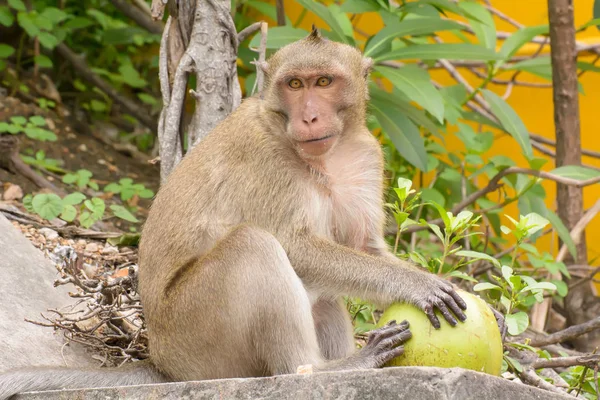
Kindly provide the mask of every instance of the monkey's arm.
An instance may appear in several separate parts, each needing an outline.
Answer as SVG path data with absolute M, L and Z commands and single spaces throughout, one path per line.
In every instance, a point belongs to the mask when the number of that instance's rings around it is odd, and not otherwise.
M 466 305 L 449 282 L 420 269 L 412 263 L 388 256 L 377 256 L 357 251 L 323 238 L 308 233 L 295 236 L 291 241 L 282 243 L 286 249 L 292 266 L 309 290 L 314 289 L 321 292 L 334 295 L 345 294 L 368 299 L 383 304 L 398 301 L 408 302 L 418 307 L 426 313 L 434 327 L 439 328 L 440 324 L 434 313 L 434 308 L 439 309 L 446 320 L 454 326 L 457 322 L 454 314 L 463 322 L 466 318 L 461 309 L 466 309 Z

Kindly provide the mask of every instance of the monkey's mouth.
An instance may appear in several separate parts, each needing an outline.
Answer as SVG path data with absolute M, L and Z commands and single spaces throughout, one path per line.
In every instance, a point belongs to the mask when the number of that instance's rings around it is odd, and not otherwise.
M 298 145 L 303 154 L 313 157 L 317 157 L 322 155 L 328 152 L 333 146 L 336 141 L 336 135 L 331 134 L 320 138 L 312 139 L 307 140 L 298 142 Z
M 311 139 L 301 142 L 303 143 L 313 143 L 326 140 L 331 138 L 335 135 L 328 135 L 320 138 L 312 139 Z

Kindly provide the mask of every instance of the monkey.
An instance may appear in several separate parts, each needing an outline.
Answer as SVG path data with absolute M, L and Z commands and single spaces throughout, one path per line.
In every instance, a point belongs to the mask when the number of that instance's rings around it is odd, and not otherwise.
M 150 361 L 135 362 L 127 371 L 105 371 L 19 370 L 0 377 L 0 399 L 27 390 L 106 386 L 110 374 L 110 385 L 268 376 L 293 374 L 302 366 L 311 365 L 314 371 L 378 368 L 403 353 L 403 344 L 412 336 L 408 322 L 392 323 L 372 331 L 365 346 L 356 351 L 351 321 L 341 296 L 355 296 L 385 306 L 397 301 L 412 303 L 425 313 L 434 328 L 441 328 L 436 312 L 454 326 L 465 319 L 466 304 L 449 282 L 393 255 L 384 239 L 384 161 L 380 144 L 367 128 L 368 82 L 373 63 L 355 47 L 325 39 L 315 27 L 307 37 L 285 46 L 259 65 L 265 76 L 262 92 L 247 99 L 185 155 L 158 191 L 145 221 L 139 246 L 139 291 L 149 337 Z

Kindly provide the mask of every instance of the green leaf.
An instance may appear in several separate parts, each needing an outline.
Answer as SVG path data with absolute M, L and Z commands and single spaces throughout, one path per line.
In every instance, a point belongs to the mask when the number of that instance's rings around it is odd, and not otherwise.
M 88 228 L 92 226 L 96 221 L 90 212 L 86 211 L 84 211 L 80 214 L 79 219 L 80 223 L 84 228 Z
M 32 203 L 33 197 L 31 194 L 28 194 L 23 197 L 23 205 L 27 211 L 31 212 L 35 212 L 34 211 Z
M 10 117 L 10 121 L 15 124 L 23 126 L 27 123 L 27 119 L 25 117 L 21 116 L 13 116 L 15 117 Z
M 26 12 L 22 11 L 17 14 L 17 19 L 18 23 L 26 32 L 30 37 L 35 37 L 40 31 L 30 15 Z
M 71 222 L 76 218 L 77 212 L 74 206 L 69 204 L 65 204 L 62 213 L 60 214 L 60 218 L 65 221 L 70 222 Z
M 416 167 L 427 172 L 427 155 L 424 144 L 424 141 L 420 134 L 419 129 L 407 118 L 390 104 L 373 97 L 370 103 L 370 107 L 373 114 L 379 122 L 385 133 L 390 139 L 400 154 L 409 162 Z
M 57 217 L 61 214 L 63 209 L 63 205 L 62 201 L 58 195 L 50 193 L 52 194 L 39 194 L 35 196 L 32 201 L 32 205 L 35 212 L 43 218 L 47 220 L 51 220 Z
M 104 214 L 105 208 L 105 201 L 99 198 L 93 198 L 90 200 L 86 200 L 85 199 L 84 204 L 87 209 L 91 211 L 92 215 L 92 217 L 96 220 L 98 220 L 102 218 Z
M 104 192 L 116 193 L 120 193 L 121 189 L 121 187 L 119 184 L 115 183 L 110 183 L 104 187 Z
M 574 260 L 577 259 L 577 249 L 575 244 L 571 236 L 569 231 L 557 214 L 551 210 L 547 209 L 545 217 L 548 219 L 562 241 L 567 247 Z
M 49 20 L 53 25 L 56 25 L 68 18 L 69 15 L 63 11 L 57 8 L 53 7 L 47 7 L 41 12 L 40 16 L 45 19 Z
M 124 207 L 119 205 L 111 205 L 110 208 L 115 216 L 124 220 L 131 222 L 139 222 L 139 220 Z
M 526 330 L 529 325 L 529 320 L 528 315 L 524 312 L 518 312 L 514 314 L 510 314 L 505 317 L 505 322 L 507 326 L 509 334 L 513 335 L 518 335 L 522 333 Z
M 549 172 L 558 176 L 572 179 L 580 181 L 584 181 L 590 179 L 596 178 L 600 176 L 600 171 L 582 166 L 572 165 L 565 166 L 559 167 Z
M 43 54 L 39 54 L 34 57 L 34 60 L 36 64 L 40 67 L 45 68 L 52 68 L 53 64 L 51 59 Z
M 500 50 L 500 54 L 507 60 L 513 56 L 523 45 L 531 41 L 534 37 L 539 35 L 548 34 L 549 30 L 549 25 L 539 25 L 541 26 L 526 27 L 519 30 L 513 34 L 507 39 L 504 42 Z
M 501 269 L 502 271 L 502 277 L 508 282 L 510 282 L 510 279 L 513 275 L 513 270 L 511 267 L 504 265 L 503 265 Z
M 132 65 L 128 64 L 124 64 L 119 67 L 119 72 L 123 77 L 126 84 L 132 87 L 136 88 L 140 88 L 146 86 L 146 81 L 142 78 L 138 72 Z
M 79 192 L 75 192 L 70 194 L 69 194 L 62 199 L 63 203 L 63 204 L 70 205 L 75 205 L 79 204 L 86 199 L 85 195 Z
M 565 297 L 568 293 L 568 286 L 564 281 L 560 280 L 552 280 L 552 282 L 556 287 L 557 294 L 562 297 Z
M 500 97 L 493 92 L 487 89 L 483 89 L 482 93 L 485 99 L 489 104 L 495 115 L 501 123 L 503 127 L 519 144 L 525 155 L 529 158 L 533 158 L 533 153 L 528 131 L 518 114 Z
M 329 9 L 324 5 L 312 0 L 297 0 L 297 2 L 304 8 L 313 13 L 323 20 L 332 29 L 331 34 L 332 32 L 333 39 L 347 44 L 354 44 L 354 40 L 345 35 L 345 33 L 343 29 L 335 17 Z
M 34 125 L 39 127 L 47 125 L 46 124 L 46 120 L 42 116 L 36 115 L 29 118 L 29 122 L 30 122 Z
M 524 292 L 536 290 L 550 290 L 554 291 L 558 288 L 552 283 L 548 282 L 536 282 L 538 283 L 528 285 L 520 291 Z
M 495 258 L 487 254 L 479 252 L 467 250 L 461 250 L 455 253 L 456 255 L 481 260 L 485 260 L 490 262 L 497 267 L 500 268 L 500 262 Z
M 440 240 L 441 241 L 443 242 L 444 241 L 444 237 L 441 231 L 440 227 L 434 224 L 427 224 L 428 226 Z M 425 223 L 427 222 L 425 221 L 424 221 Z
M 392 83 L 396 88 L 429 112 L 442 124 L 444 116 L 444 99 L 440 93 L 431 82 L 429 74 L 424 70 L 414 65 L 407 65 L 398 69 L 382 66 L 375 67 L 376 71 L 380 73 Z
M 481 4 L 472 2 L 462 2 L 458 4 L 462 9 L 466 11 L 471 15 L 477 17 L 477 20 L 469 18 L 469 22 L 475 34 L 479 40 L 480 44 L 491 50 L 495 50 L 496 46 L 496 29 L 493 17 L 489 11 Z
M 367 12 L 379 11 L 381 8 L 381 6 L 375 2 L 371 1 L 359 0 L 347 0 L 342 3 L 341 10 L 344 12 L 355 14 L 359 14 Z
M 138 196 L 141 198 L 151 198 L 154 196 L 154 192 L 152 190 L 148 189 L 143 189 L 138 192 Z
M 367 44 L 364 51 L 365 56 L 369 57 L 373 57 L 385 51 L 389 43 L 394 39 L 400 37 L 409 36 L 424 35 L 446 30 L 458 30 L 462 29 L 462 25 L 450 20 L 445 20 L 438 18 L 414 18 L 412 19 L 406 19 L 402 21 L 397 21 L 381 30 L 374 36 L 370 40 Z
M 4 44 L 0 43 L 0 58 L 7 58 L 14 54 L 15 50 L 13 47 L 6 44 Z
M 42 141 L 57 141 L 57 136 L 51 131 L 37 127 L 29 126 L 23 129 L 24 133 L 30 138 Z
M 37 36 L 38 39 L 41 45 L 50 50 L 54 49 L 60 42 L 57 37 L 52 34 L 48 32 L 39 32 Z
M 278 49 L 288 44 L 307 37 L 308 33 L 307 31 L 299 28 L 295 28 L 291 26 L 279 26 L 277 27 L 269 28 L 268 32 L 266 49 Z M 255 35 L 250 42 L 249 46 L 255 48 L 259 47 L 261 38 L 260 35 Z
M 5 25 L 3 26 L 10 27 L 14 22 L 14 18 L 9 8 L 5 6 L 0 6 L 0 24 Z
M 437 136 L 439 129 L 435 122 L 432 121 L 423 110 L 416 108 L 414 105 L 410 104 L 410 99 L 402 94 L 399 90 L 395 89 L 390 93 L 379 88 L 375 85 L 371 84 L 369 87 L 371 98 L 377 98 L 384 102 L 389 103 L 401 113 L 408 117 L 416 125 L 423 128 L 433 134 Z
M 434 43 L 436 44 L 413 45 L 402 48 L 385 53 L 375 58 L 376 61 L 410 59 L 427 60 L 437 60 L 441 59 L 452 60 L 466 60 L 489 61 L 499 60 L 503 58 L 497 53 L 480 45 L 461 43 L 456 44 L 452 43 Z
M 460 271 L 456 271 L 456 270 L 448 274 L 449 277 L 454 277 L 472 282 L 476 283 L 477 281 L 476 279 Z
M 86 28 L 94 24 L 94 21 L 88 18 L 84 17 L 75 17 L 71 19 L 70 19 L 62 25 L 65 28 L 71 30 Z
M 439 204 L 434 201 L 430 201 L 429 204 L 433 206 L 438 212 L 443 221 L 446 228 L 449 228 L 451 225 L 451 221 L 449 216 L 446 210 Z
M 8 5 L 12 8 L 18 11 L 25 11 L 27 10 L 25 5 L 23 1 L 21 0 L 8 0 Z
M 477 283 L 473 288 L 473 290 L 477 292 L 479 291 L 490 290 L 500 290 L 501 292 L 502 288 L 501 287 L 491 283 L 487 282 Z
M 445 206 L 446 200 L 442 193 L 437 190 L 438 189 L 432 188 L 423 188 L 421 191 L 421 197 L 422 201 L 427 202 L 433 201 L 439 204 L 443 207 Z

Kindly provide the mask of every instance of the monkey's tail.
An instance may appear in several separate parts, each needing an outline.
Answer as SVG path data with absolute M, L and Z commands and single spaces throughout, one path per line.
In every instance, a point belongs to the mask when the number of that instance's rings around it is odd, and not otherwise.
M 168 382 L 170 381 L 166 376 L 159 372 L 149 360 L 139 361 L 119 368 L 97 368 L 75 369 L 56 367 L 34 367 L 12 370 L 0 374 L 0 400 L 8 400 L 15 394 L 32 391 L 91 388 L 135 385 Z

